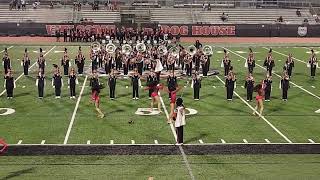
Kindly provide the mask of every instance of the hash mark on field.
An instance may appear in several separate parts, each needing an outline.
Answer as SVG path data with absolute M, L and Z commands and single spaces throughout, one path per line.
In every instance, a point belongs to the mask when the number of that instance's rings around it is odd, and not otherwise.
M 133 140 L 131 140 L 131 144 L 135 144 L 135 141 Z
M 110 140 L 110 144 L 114 144 L 114 140 Z
M 244 88 L 244 86 L 241 86 L 241 88 Z
M 199 143 L 201 144 L 205 144 L 204 143 L 202 139 L 199 139 Z
M 216 88 L 216 86 L 211 86 L 214 88 Z
M 160 144 L 158 142 L 158 140 L 154 140 L 155 145 L 156 144 Z
M 42 139 L 41 144 L 45 144 L 45 140 L 43 140 Z
M 313 88 L 315 88 L 315 86 L 310 86 Z
M 245 143 L 247 143 L 249 142 L 245 139 L 243 139 L 244 144 Z
M 239 58 L 238 61 L 239 62 L 240 62 Z
M 22 140 L 19 140 L 17 144 L 22 144 Z
M 268 143 L 272 143 L 267 139 L 264 140 Z
M 311 139 L 309 139 L 307 140 L 311 143 L 316 143 Z
M 90 144 L 92 142 L 89 140 L 87 140 L 87 144 Z
M 226 143 L 226 141 L 222 139 L 221 140 L 222 143 Z

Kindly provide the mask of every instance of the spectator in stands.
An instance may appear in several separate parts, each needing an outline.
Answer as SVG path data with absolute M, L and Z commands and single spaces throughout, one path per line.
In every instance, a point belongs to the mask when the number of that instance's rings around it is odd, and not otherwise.
M 20 10 L 21 8 L 21 0 L 18 0 L 17 3 L 17 9 Z
M 33 9 L 37 9 L 40 5 L 40 2 L 37 2 L 37 1 L 33 3 Z
M 277 20 L 277 22 L 281 22 L 280 23 L 284 22 L 283 17 L 281 15 Z
M 211 11 L 211 5 L 212 4 L 208 3 L 208 11 Z
M 223 12 L 221 16 L 220 17 L 223 22 L 228 21 L 228 15 Z
M 54 5 L 52 1 L 50 1 L 50 3 L 49 8 L 52 9 L 54 8 Z
M 26 10 L 26 1 L 25 0 L 21 0 L 22 10 Z
M 316 23 L 320 23 L 320 21 L 319 16 L 316 16 L 315 19 Z
M 308 19 L 306 17 L 303 22 L 307 24 L 308 23 Z
M 301 17 L 301 13 L 299 9 L 296 10 L 296 15 L 299 17 Z
M 204 3 L 203 2 L 202 9 L 204 12 L 206 9 L 206 7 Z

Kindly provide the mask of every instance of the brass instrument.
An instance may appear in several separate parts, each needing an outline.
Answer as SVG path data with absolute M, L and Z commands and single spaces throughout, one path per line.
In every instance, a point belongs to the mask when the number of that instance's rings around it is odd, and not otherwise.
M 91 49 L 92 49 L 94 53 L 101 50 L 100 49 L 101 46 L 99 42 L 93 42 L 91 45 Z
M 174 46 L 170 48 L 169 51 L 170 55 L 171 55 L 177 58 L 179 55 L 179 48 L 175 46 Z
M 162 46 L 159 46 L 157 50 L 159 55 L 161 55 L 162 56 L 167 54 L 167 49 L 164 45 L 160 45 Z
M 129 55 L 131 53 L 132 49 L 131 45 L 127 44 L 124 44 L 122 47 L 122 53 L 126 55 Z
M 145 52 L 146 50 L 146 45 L 143 43 L 137 43 L 136 46 L 136 50 L 139 52 Z
M 176 57 L 172 55 L 169 55 L 167 61 L 168 65 L 171 65 L 175 63 L 176 59 Z
M 195 46 L 193 45 L 192 45 L 187 48 L 187 52 L 192 56 L 196 54 L 197 50 Z
M 209 56 L 207 55 L 212 55 L 213 53 L 212 47 L 208 45 L 205 45 L 202 49 L 204 55 Z
M 112 43 L 110 43 L 106 45 L 106 52 L 112 54 L 110 53 L 114 53 L 116 49 L 116 46 Z

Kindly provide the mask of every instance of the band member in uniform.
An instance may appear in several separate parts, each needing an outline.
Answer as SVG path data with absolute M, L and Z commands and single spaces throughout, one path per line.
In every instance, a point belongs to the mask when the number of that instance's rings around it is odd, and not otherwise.
M 115 97 L 115 93 L 116 83 L 117 77 L 115 76 L 114 69 L 112 69 L 110 74 L 109 76 L 108 83 L 110 90 L 110 98 L 112 101 Z
M 312 53 L 307 65 L 310 67 L 311 73 L 311 77 L 314 78 L 316 74 L 316 70 L 318 62 L 318 61 L 313 49 L 311 49 L 311 53 Z
M 287 60 L 286 61 L 283 69 L 286 71 L 287 71 L 289 78 L 291 78 L 292 72 L 294 66 L 294 62 L 292 54 L 290 53 L 288 56 Z
M 253 52 L 251 48 L 249 48 L 249 52 L 250 50 L 246 63 L 246 65 L 248 69 L 248 72 L 251 74 L 253 74 L 253 70 L 255 66 L 255 60 Z
M 236 78 L 233 72 L 230 72 L 227 77 L 226 80 L 225 86 L 227 91 L 227 100 L 230 101 L 233 99 L 233 93 L 235 86 Z
M 64 72 L 64 76 L 68 76 L 69 71 L 69 67 L 71 66 L 69 58 L 67 52 L 67 48 L 65 48 L 64 55 L 61 60 L 61 66 L 63 66 Z
M 209 63 L 210 55 L 206 55 L 202 54 L 200 58 L 202 68 L 202 72 L 203 76 L 204 76 L 206 77 L 209 70 Z
M 176 131 L 177 135 L 177 145 L 182 145 L 183 143 L 183 128 L 186 124 L 185 117 L 185 108 L 183 104 L 183 100 L 180 98 L 178 98 L 176 102 L 176 106 L 177 106 L 175 110 L 175 114 L 173 119 L 175 122 Z
M 63 80 L 60 74 L 60 69 L 59 71 L 58 65 L 54 64 L 54 66 L 56 69 L 53 76 L 52 81 L 52 85 L 55 90 L 55 97 L 56 99 L 60 99 L 61 97 L 61 89 L 63 85 Z
M 110 74 L 112 66 L 113 58 L 114 57 L 110 56 L 112 55 L 107 53 L 104 57 L 104 58 L 103 60 L 106 74 Z
M 79 76 L 82 76 L 83 75 L 85 60 L 84 54 L 83 56 L 81 49 L 81 46 L 79 46 L 79 49 L 78 54 L 75 59 L 75 64 L 77 65 L 78 71 Z
M 254 90 L 257 92 L 256 98 L 256 102 L 255 111 L 254 110 L 253 115 L 256 115 L 256 111 L 258 110 L 259 107 L 259 113 L 261 117 L 264 109 L 263 103 L 264 93 L 264 87 L 265 87 L 262 82 L 262 84 L 261 84 L 257 84 L 259 85 L 255 86 Z
M 7 48 L 5 48 L 4 52 L 4 56 L 2 60 L 3 68 L 4 66 L 4 70 L 5 76 L 11 68 L 11 61 L 8 55 Z
M 194 100 L 199 100 L 200 98 L 200 93 L 201 83 L 201 79 L 198 73 L 199 72 L 195 72 L 195 73 L 192 80 L 191 86 L 194 90 Z
M 253 94 L 255 81 L 251 73 L 249 73 L 246 79 L 245 86 L 244 86 L 247 90 L 247 101 L 252 101 L 253 97 Z
M 7 95 L 7 99 L 12 99 L 13 97 L 13 90 L 16 86 L 12 71 L 11 69 L 8 69 L 8 71 L 4 78 L 5 79 L 4 84 L 5 90 L 6 88 Z
M 265 101 L 270 101 L 271 94 L 272 88 L 272 76 L 270 76 L 267 74 L 266 78 L 263 80 L 264 88 Z
M 68 79 L 68 83 L 70 91 L 70 100 L 71 98 L 75 99 L 76 97 L 76 84 L 78 84 L 78 79 L 75 72 L 74 68 L 71 68 Z
M 176 90 L 177 84 L 177 78 L 174 74 L 174 69 L 171 74 L 170 73 L 167 79 L 167 85 L 169 92 L 169 99 L 171 95 L 170 94 L 171 92 Z
M 231 65 L 231 59 L 230 61 L 229 56 L 226 50 L 224 48 L 224 57 L 222 61 L 221 67 L 224 67 L 224 76 L 227 77 L 229 73 Z
M 191 55 L 189 54 L 187 54 L 184 59 L 185 68 L 186 70 L 186 74 L 187 76 L 191 76 L 192 74 L 192 59 L 193 59 Z
M 162 84 L 158 84 L 157 80 L 156 82 L 155 80 L 150 86 L 145 88 L 145 90 L 149 90 L 151 89 L 152 91 L 151 96 L 152 98 L 150 111 L 153 111 L 153 108 L 154 104 L 157 104 L 158 111 L 161 113 L 162 112 L 161 110 L 161 106 L 159 94 L 158 95 L 159 90 L 163 89 L 163 85 Z
M 268 55 L 265 60 L 264 63 L 265 68 L 266 66 L 267 71 L 269 74 L 269 76 L 272 76 L 272 70 L 275 65 L 275 63 L 272 56 L 272 49 L 270 49 Z
M 138 98 L 139 100 L 139 87 L 141 86 L 140 77 L 140 76 L 137 69 L 135 67 L 134 72 L 134 73 L 132 77 L 131 78 L 131 82 L 133 89 L 133 93 L 132 95 L 133 99 L 137 100 Z
M 98 57 L 97 53 L 92 52 L 91 59 L 91 64 L 92 72 L 98 69 Z
M 154 72 L 152 70 L 151 72 L 147 77 L 147 84 L 146 84 L 148 88 L 149 86 L 149 95 L 148 93 L 149 99 L 151 99 L 151 95 L 153 91 L 152 87 L 151 87 L 155 81 L 156 82 L 158 83 L 157 79 Z
M 42 69 L 40 69 L 40 70 L 37 77 L 36 81 L 36 85 L 38 88 L 38 98 L 41 99 L 44 97 L 44 88 L 46 83 L 45 79 L 45 75 L 42 73 Z
M 281 83 L 282 95 L 282 99 L 283 101 L 287 101 L 288 97 L 288 89 L 290 88 L 289 81 L 289 77 L 286 71 L 285 71 L 280 83 Z
M 92 94 L 91 96 L 93 103 L 94 101 L 95 108 L 98 114 L 98 117 L 103 118 L 104 118 L 105 115 L 104 114 L 101 110 L 100 107 L 100 97 L 99 95 L 101 87 L 100 84 L 97 72 L 95 71 L 97 70 L 93 70 L 93 74 L 90 80 L 90 85 L 92 90 Z
M 24 74 L 26 77 L 28 74 L 28 72 L 30 64 L 30 59 L 28 55 L 27 48 L 25 48 L 25 51 L 24 56 L 21 62 L 21 66 L 23 66 Z
M 42 48 L 40 48 L 40 54 L 37 61 L 38 67 L 40 72 L 40 68 L 41 70 L 41 71 L 44 75 L 45 73 L 46 61 L 45 60 L 42 52 Z

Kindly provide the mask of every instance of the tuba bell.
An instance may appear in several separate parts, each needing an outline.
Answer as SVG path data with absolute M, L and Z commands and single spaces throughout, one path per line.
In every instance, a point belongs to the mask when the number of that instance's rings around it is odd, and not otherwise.
M 98 51 L 100 51 L 101 46 L 99 42 L 93 42 L 91 45 L 91 49 L 92 49 L 94 53 Z
M 132 49 L 131 45 L 127 44 L 124 44 L 122 47 L 122 53 L 128 55 L 131 53 Z
M 157 50 L 160 56 L 161 55 L 162 56 L 167 54 L 167 49 L 164 45 L 160 45 L 162 46 L 159 46 Z
M 207 55 L 212 55 L 213 53 L 212 47 L 208 45 L 205 45 L 202 50 L 204 55 L 209 56 Z
M 146 45 L 143 43 L 137 43 L 136 46 L 136 50 L 139 52 L 145 52 L 146 50 Z
M 106 45 L 106 49 L 107 53 L 114 53 L 116 49 L 116 47 L 113 43 L 109 43 Z
M 192 45 L 187 48 L 187 52 L 192 56 L 196 54 L 196 50 L 197 50 L 195 46 L 193 45 Z

